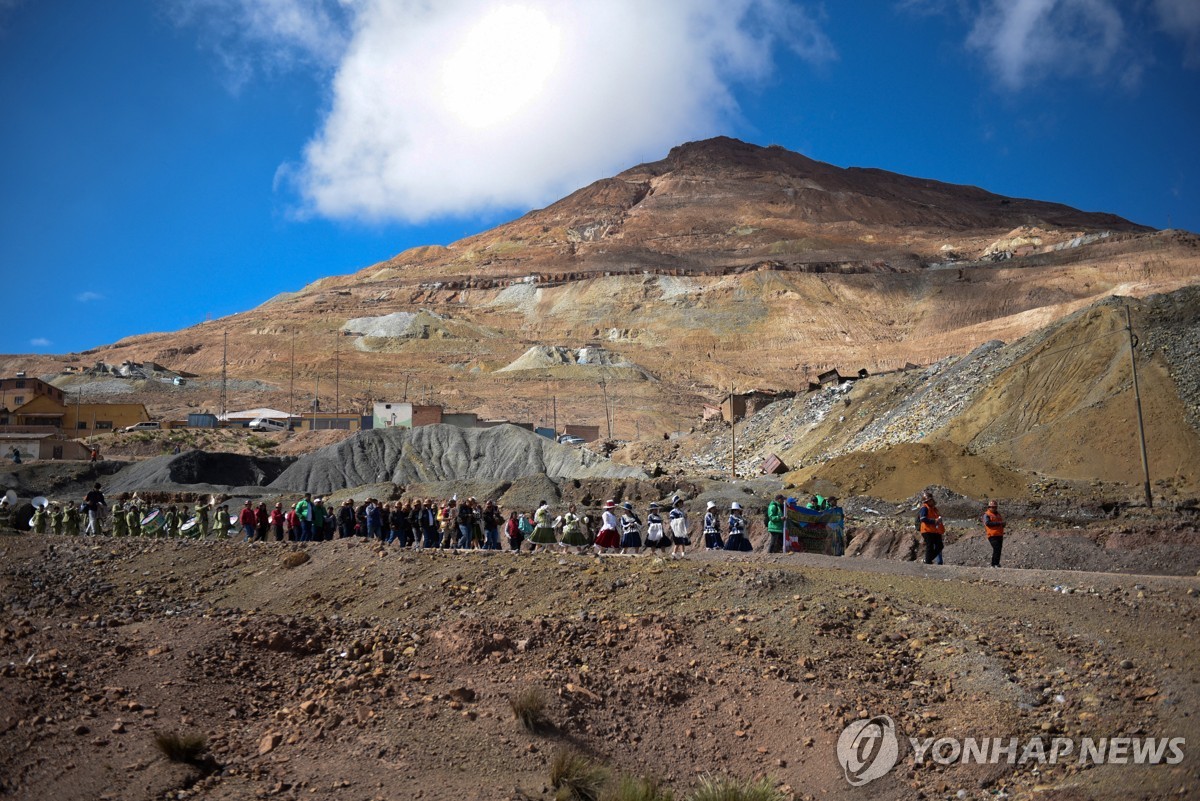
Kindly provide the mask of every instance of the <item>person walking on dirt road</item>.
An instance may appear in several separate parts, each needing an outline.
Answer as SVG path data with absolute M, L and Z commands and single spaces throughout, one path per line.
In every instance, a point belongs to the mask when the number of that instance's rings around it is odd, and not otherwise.
M 944 523 L 941 515 L 937 508 L 932 493 L 925 491 L 922 496 L 922 500 L 918 514 L 918 526 L 925 545 L 925 564 L 933 564 L 936 559 L 941 556 L 944 545 Z
M 1000 567 L 1005 527 L 1005 522 L 998 510 L 998 503 L 991 499 L 981 518 L 984 526 L 987 539 L 992 549 L 991 567 Z
M 88 492 L 85 498 L 85 503 L 87 507 L 87 523 L 83 534 L 90 535 L 98 535 L 102 532 L 99 520 L 101 512 L 101 507 L 107 508 L 107 504 L 99 483 L 95 483 L 92 490 Z

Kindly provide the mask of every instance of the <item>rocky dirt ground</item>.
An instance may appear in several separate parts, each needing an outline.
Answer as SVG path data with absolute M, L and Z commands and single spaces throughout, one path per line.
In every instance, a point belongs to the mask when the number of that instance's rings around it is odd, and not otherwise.
M 540 799 L 553 797 L 547 768 L 559 748 L 576 747 L 624 773 L 659 776 L 681 796 L 705 773 L 767 778 L 795 798 L 1026 798 L 1067 799 L 1184 797 L 1196 790 L 1200 764 L 1190 750 L 1179 766 L 915 766 L 909 753 L 889 775 L 857 791 L 845 783 L 833 747 L 845 723 L 868 715 L 891 714 L 902 732 L 916 736 L 1173 736 L 1200 743 L 1200 695 L 1196 692 L 1197 580 L 1181 578 L 923 565 L 884 560 L 698 553 L 684 560 L 549 555 L 404 553 L 355 541 L 310 544 L 300 553 L 294 545 L 71 538 L 13 534 L 0 537 L 0 794 L 17 799 L 305 798 Z M 508 698 L 531 687 L 545 697 L 551 729 L 532 734 L 514 722 Z M 194 764 L 171 762 L 153 744 L 156 732 L 204 736 L 205 748 Z

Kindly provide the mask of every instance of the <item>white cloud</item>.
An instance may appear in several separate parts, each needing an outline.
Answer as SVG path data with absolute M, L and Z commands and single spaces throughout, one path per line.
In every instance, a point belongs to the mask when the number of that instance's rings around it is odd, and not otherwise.
M 732 87 L 769 78 L 776 50 L 785 47 L 812 64 L 837 57 L 817 18 L 789 0 L 439 0 L 344 0 L 340 5 L 316 0 L 201 0 L 203 8 L 225 7 L 229 18 L 243 20 L 247 34 L 222 40 L 230 50 L 253 41 L 293 59 L 298 52 L 316 64 L 333 63 L 329 110 L 297 163 L 282 165 L 278 178 L 298 190 L 307 212 L 334 218 L 417 221 L 541 204 L 647 157 L 659 157 L 679 142 L 724 132 L 738 113 Z M 345 25 L 333 35 L 316 21 L 339 22 Z
M 222 63 L 229 88 L 236 93 L 259 69 L 269 73 L 301 66 L 314 66 L 323 70 L 333 69 L 343 52 L 348 41 L 350 15 L 358 0 L 171 0 L 163 7 L 176 25 L 197 28 L 202 45 L 212 50 Z
M 1153 7 L 1161 28 L 1170 35 L 1182 41 L 1185 49 L 1184 56 L 1185 65 L 1192 68 L 1200 68 L 1200 3 L 1195 0 L 1154 0 Z
M 1136 82 L 1140 67 L 1127 51 L 1125 26 L 1120 14 L 1110 0 L 987 0 L 977 16 L 967 41 L 968 47 L 981 52 L 1003 86 L 1016 91 L 1051 75 L 1083 75 L 1102 76 L 1117 72 L 1124 83 Z
M 79 302 L 84 303 L 103 300 L 106 297 L 101 293 L 93 291 L 85 291 L 75 295 L 75 299 Z
M 30 339 L 29 344 L 34 347 L 41 348 L 49 347 L 53 344 L 48 338 L 41 337 Z

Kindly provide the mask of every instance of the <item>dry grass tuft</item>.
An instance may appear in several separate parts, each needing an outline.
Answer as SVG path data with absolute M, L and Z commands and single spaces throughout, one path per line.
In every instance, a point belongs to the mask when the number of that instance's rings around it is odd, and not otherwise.
M 617 784 L 609 788 L 602 797 L 603 801 L 673 801 L 674 797 L 672 792 L 663 786 L 658 778 L 622 776 Z
M 508 699 L 514 716 L 527 731 L 535 733 L 543 732 L 551 727 L 545 712 L 546 703 L 544 695 L 540 689 L 535 687 L 528 687 Z
M 556 801 L 597 801 L 609 777 L 608 769 L 588 756 L 571 749 L 565 749 L 556 753 L 550 765 L 550 781 L 556 792 Z
M 200 762 L 207 745 L 206 738 L 201 734 L 182 735 L 174 732 L 157 732 L 154 736 L 154 743 L 158 750 L 169 760 L 173 762 L 195 765 Z
M 785 796 L 766 778 L 758 781 L 742 780 L 726 776 L 717 777 L 712 775 L 702 777 L 698 786 L 687 797 L 687 801 L 786 801 Z

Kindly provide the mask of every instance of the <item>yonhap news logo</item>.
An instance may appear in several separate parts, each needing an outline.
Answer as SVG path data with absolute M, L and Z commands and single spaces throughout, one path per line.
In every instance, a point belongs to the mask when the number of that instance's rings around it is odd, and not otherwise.
M 893 719 L 885 714 L 868 719 L 860 719 L 849 724 L 839 736 L 837 743 L 837 755 L 848 783 L 855 787 L 864 785 L 887 774 L 897 762 L 899 755 L 899 743 Z
M 962 764 L 1058 765 L 1073 762 L 1083 765 L 1179 765 L 1185 758 L 1186 738 L 1147 737 L 1051 738 L 985 737 L 903 738 L 903 742 L 912 750 L 914 766 L 930 762 L 943 766 Z M 838 738 L 836 752 L 847 781 L 852 786 L 861 786 L 885 776 L 898 762 L 902 740 L 891 717 L 880 715 L 854 721 L 845 727 Z

